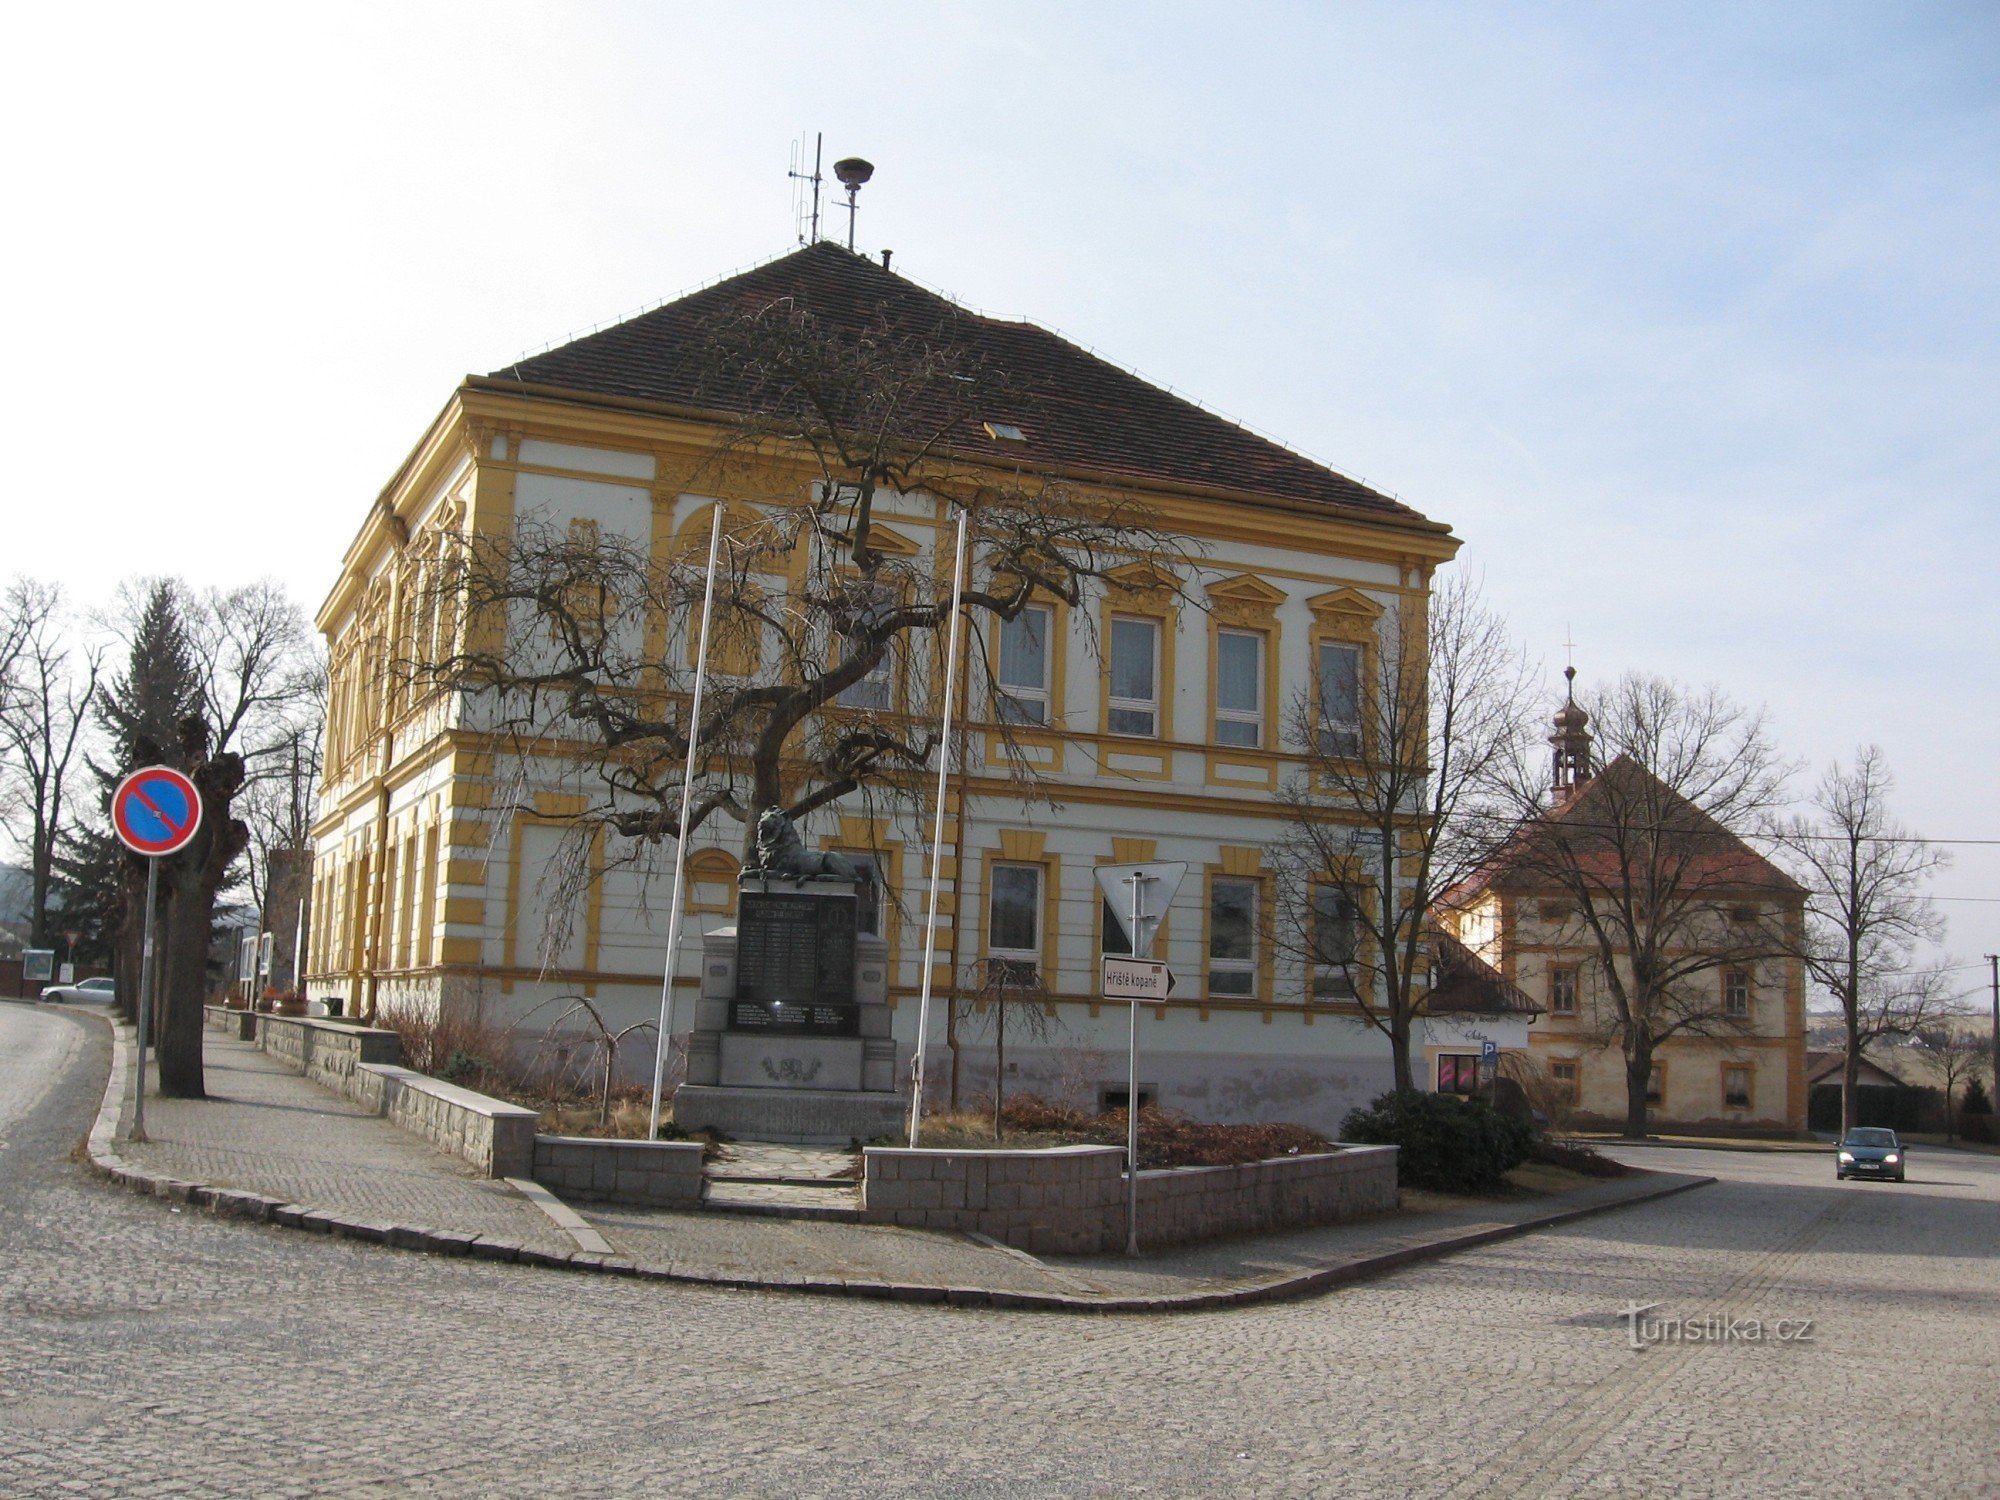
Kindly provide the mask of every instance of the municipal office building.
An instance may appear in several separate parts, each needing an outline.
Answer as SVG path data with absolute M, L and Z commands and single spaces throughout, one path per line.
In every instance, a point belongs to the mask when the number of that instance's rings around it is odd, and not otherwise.
M 1302 767 L 1298 705 L 1335 732 L 1363 732 L 1366 690 L 1388 632 L 1421 628 L 1432 576 L 1460 545 L 1444 524 L 1159 388 L 1037 325 L 975 314 L 869 258 L 821 241 L 599 332 L 459 384 L 372 504 L 356 503 L 358 530 L 319 618 L 332 661 L 326 773 L 316 830 L 309 993 L 342 999 L 349 1015 L 424 1010 L 534 1035 L 582 996 L 617 1030 L 658 1013 L 673 860 L 688 861 L 679 1015 L 690 1016 L 703 933 L 732 924 L 745 827 L 717 814 L 682 848 L 576 822 L 589 801 L 554 730 L 524 756 L 518 729 L 503 739 L 472 694 L 429 688 L 410 664 L 466 652 L 479 620 L 451 604 L 445 558 L 523 529 L 700 561 L 718 504 L 732 530 L 811 497 L 814 470 L 777 437 L 739 445 L 750 398 L 702 379 L 700 342 L 713 319 L 783 304 L 855 338 L 951 322 L 962 344 L 1018 398 L 946 435 L 957 471 L 1058 476 L 1077 493 L 1134 507 L 1187 544 L 1170 577 L 1136 557 L 1116 588 L 1032 603 L 1010 622 L 975 615 L 962 701 L 966 729 L 947 795 L 928 1098 L 943 1099 L 946 996 L 957 993 L 960 1084 L 967 1098 L 992 1090 L 996 1037 L 977 996 L 996 971 L 1031 989 L 1038 1024 L 1008 1032 L 1004 1063 L 1008 1090 L 1122 1103 L 1127 1008 L 1098 998 L 1100 956 L 1120 949 L 1092 874 L 1102 864 L 1176 860 L 1189 866 L 1153 950 L 1176 972 L 1177 996 L 1141 1015 L 1141 1094 L 1199 1118 L 1299 1121 L 1325 1128 L 1391 1085 L 1388 1047 L 1343 985 L 1276 939 L 1273 848 L 1285 824 L 1278 789 Z M 805 843 L 873 862 L 886 890 L 866 918 L 886 941 L 898 1058 L 915 1050 L 935 772 L 910 776 L 904 799 L 840 798 L 801 820 Z M 944 502 L 921 488 L 876 499 L 876 544 L 949 580 L 953 521 Z M 881 711 L 935 714 L 939 666 L 927 655 L 848 690 Z M 784 662 L 741 642 L 719 644 L 718 672 L 783 674 Z M 683 623 L 640 622 L 653 649 L 691 660 Z M 652 1041 L 643 1031 L 622 1056 L 634 1077 L 651 1074 Z M 1434 1080 L 1438 1047 L 1417 1038 L 1416 1056 Z M 761 585 L 781 608 L 782 570 Z

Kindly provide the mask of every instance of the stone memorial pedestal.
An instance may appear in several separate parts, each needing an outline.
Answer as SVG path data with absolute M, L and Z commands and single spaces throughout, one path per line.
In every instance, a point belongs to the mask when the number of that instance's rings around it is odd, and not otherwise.
M 881 938 L 856 932 L 856 887 L 852 882 L 822 879 L 800 881 L 752 874 L 743 878 L 737 924 L 704 937 L 701 987 L 688 1052 L 686 1079 L 675 1094 L 674 1119 L 684 1130 L 715 1129 L 738 1138 L 798 1143 L 843 1145 L 895 1134 L 902 1128 L 905 1107 L 898 1088 L 887 998 L 887 945 Z

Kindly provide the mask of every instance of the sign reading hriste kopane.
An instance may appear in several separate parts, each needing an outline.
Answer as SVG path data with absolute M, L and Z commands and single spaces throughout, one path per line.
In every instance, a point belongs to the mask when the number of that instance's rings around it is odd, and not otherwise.
M 117 837 L 133 852 L 155 859 L 179 852 L 193 839 L 201 824 L 202 806 L 198 791 L 187 776 L 171 767 L 153 766 L 133 771 L 120 782 L 111 799 L 111 816 Z

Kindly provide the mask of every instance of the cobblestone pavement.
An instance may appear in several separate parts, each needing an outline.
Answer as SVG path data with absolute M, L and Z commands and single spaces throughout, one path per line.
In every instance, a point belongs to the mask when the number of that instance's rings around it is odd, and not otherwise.
M 1988 1413 L 2000 1316 L 2000 1162 L 1933 1150 L 1914 1155 L 1909 1185 L 1835 1184 L 1823 1158 L 1689 1152 L 1686 1164 L 1724 1179 L 1712 1188 L 1449 1258 L 1309 1301 L 1181 1317 L 1070 1317 L 737 1293 L 418 1255 L 206 1217 L 97 1185 L 73 1158 L 105 1075 L 103 1028 L 85 1018 L 0 1004 L 0 1495 L 601 1496 L 1399 1495 L 1512 1496 L 1992 1495 L 2000 1445 Z M 1619 1307 L 1657 1301 L 1661 1313 L 1814 1318 L 1812 1341 L 1629 1347 Z
M 486 1235 L 558 1251 L 575 1246 L 547 1217 L 509 1188 L 330 1091 L 304 1080 L 279 1061 L 247 1044 L 211 1036 L 203 1060 L 208 1099 L 192 1101 L 147 1096 L 147 1143 L 118 1145 L 121 1156 L 152 1171 L 219 1186 L 235 1187 L 380 1222 L 423 1225 Z

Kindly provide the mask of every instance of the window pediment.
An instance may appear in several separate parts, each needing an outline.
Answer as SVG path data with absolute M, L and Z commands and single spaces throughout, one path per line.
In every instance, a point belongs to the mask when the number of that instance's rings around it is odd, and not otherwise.
M 1249 626 L 1268 626 L 1273 622 L 1277 610 L 1288 597 L 1283 591 L 1251 575 L 1243 574 L 1211 584 L 1205 589 L 1211 616 L 1226 624 Z

